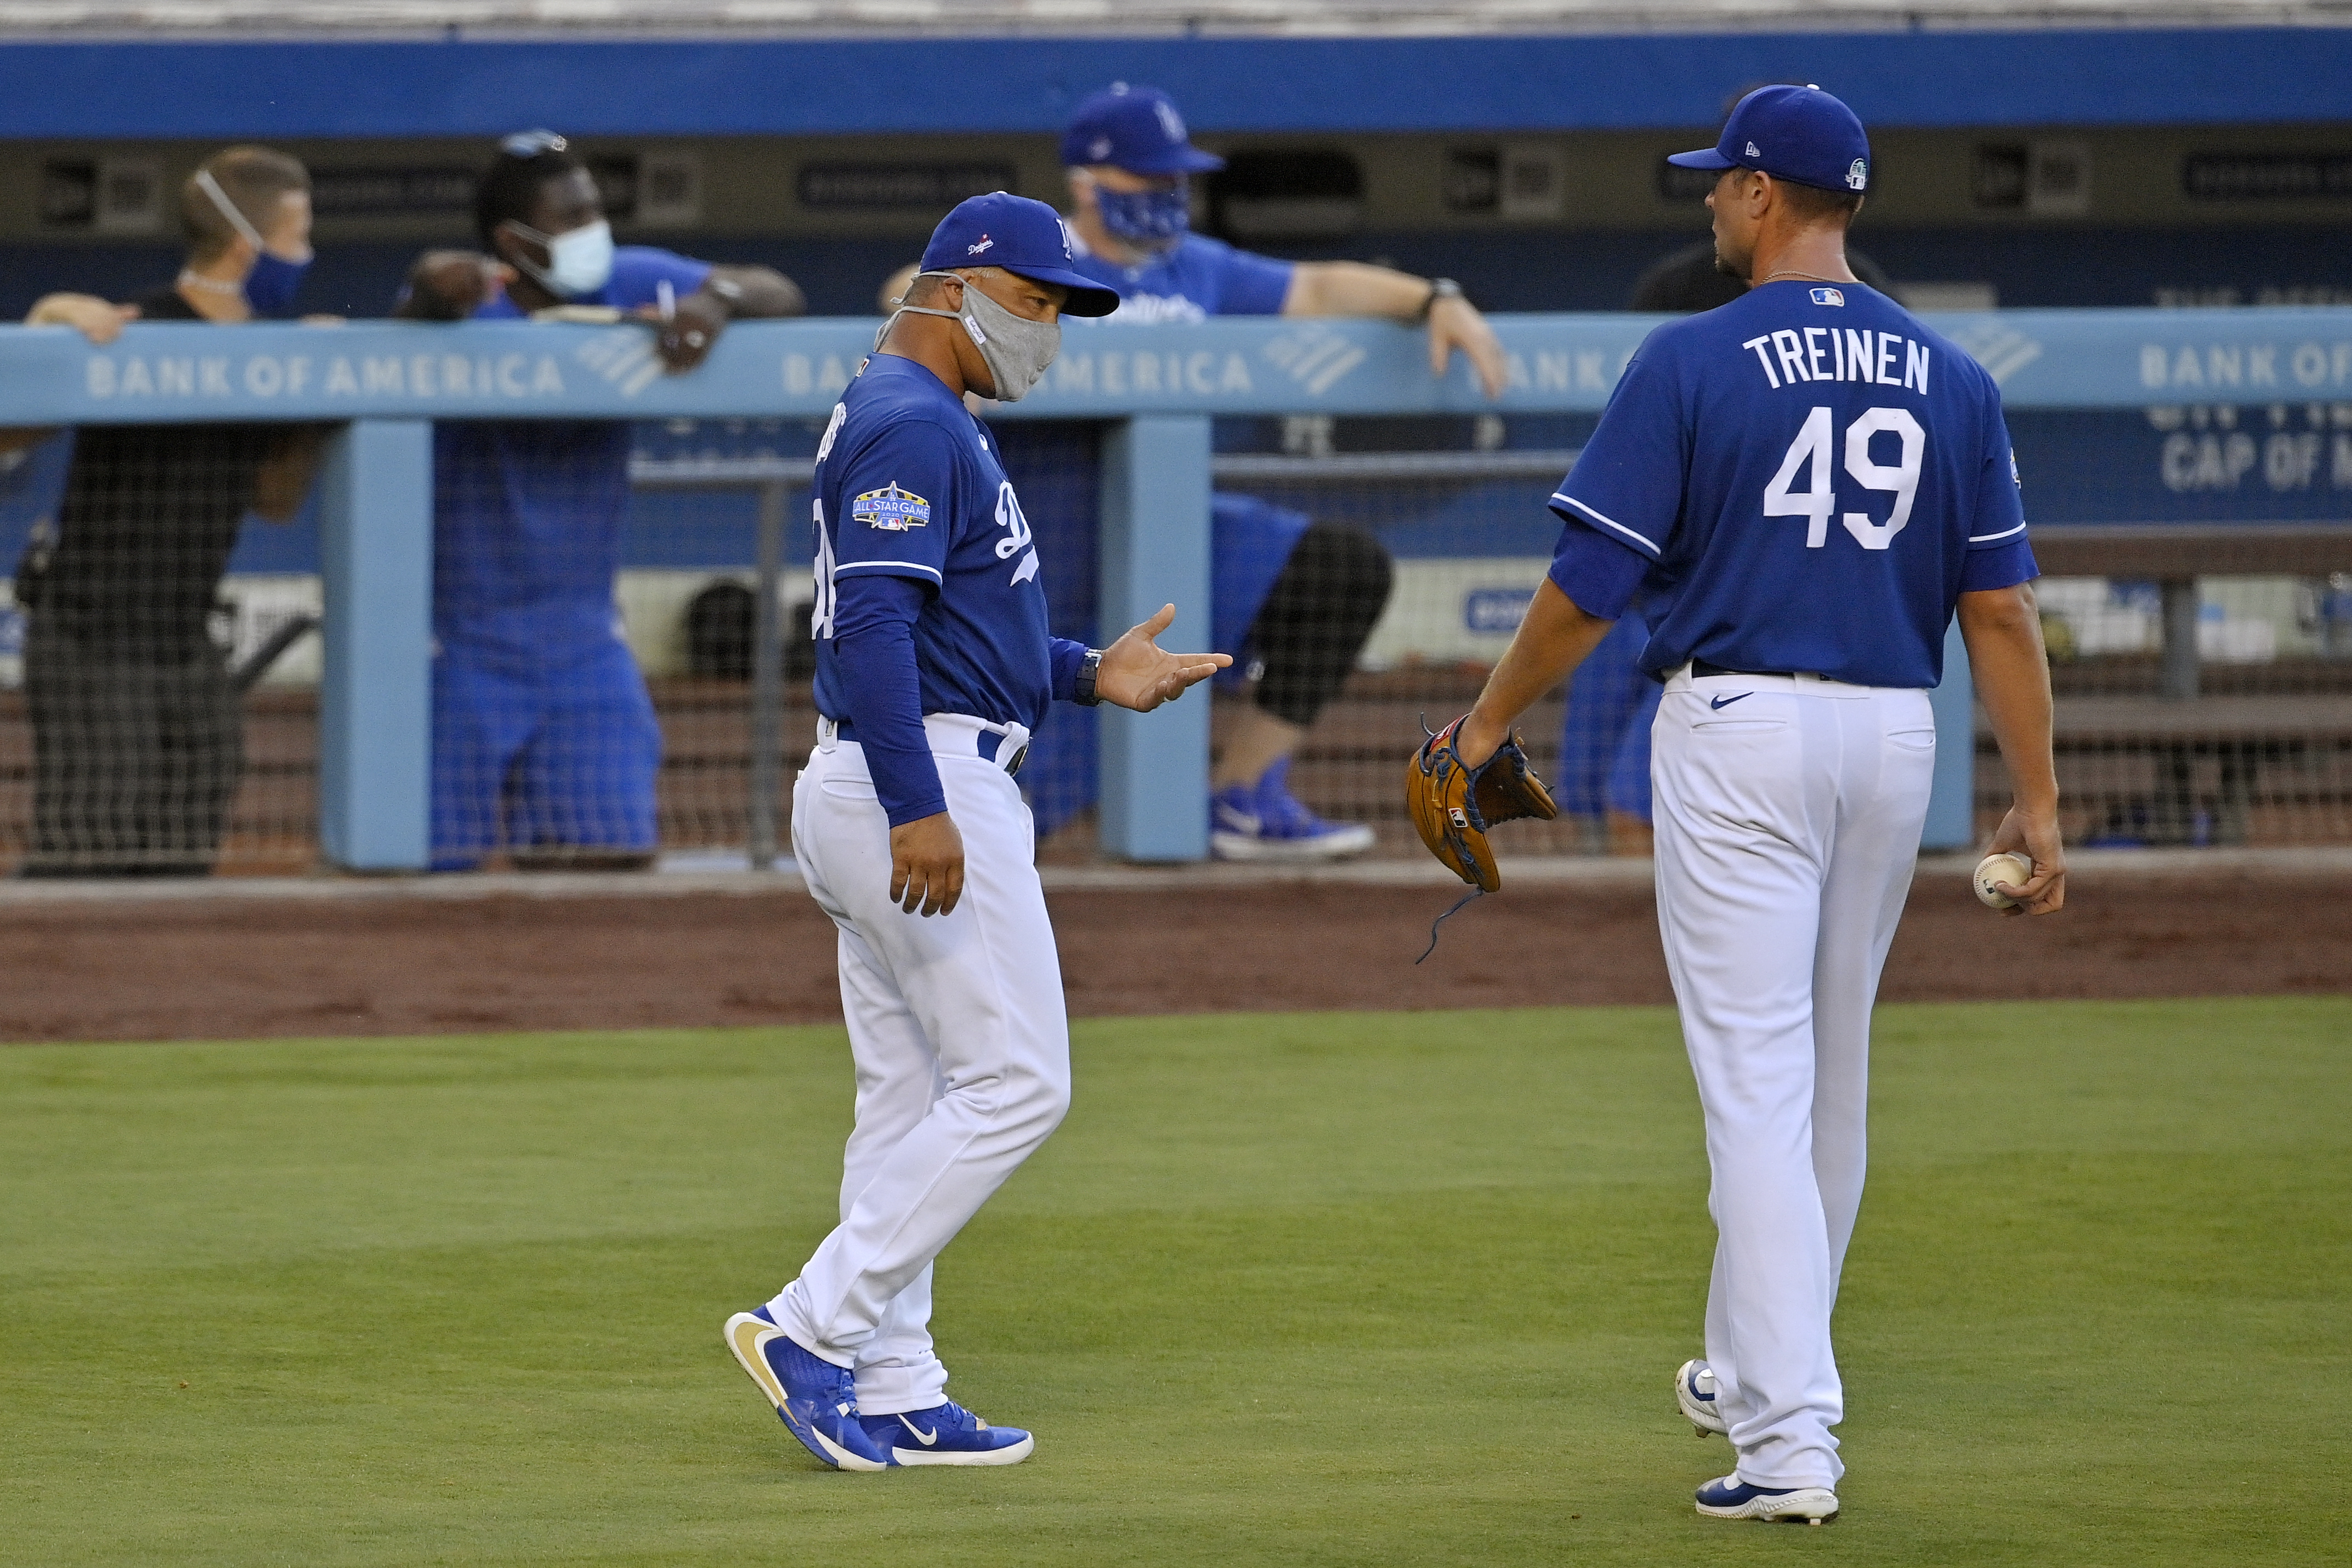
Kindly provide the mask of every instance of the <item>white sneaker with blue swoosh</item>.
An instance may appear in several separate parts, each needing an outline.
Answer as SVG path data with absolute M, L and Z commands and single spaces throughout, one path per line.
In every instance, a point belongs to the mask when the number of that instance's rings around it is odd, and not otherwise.
M 1718 1390 L 1714 1373 L 1703 1360 L 1694 1359 L 1684 1363 L 1675 1375 L 1675 1394 L 1679 1408 L 1702 1438 L 1709 1435 L 1727 1435 L 1727 1424 L 1719 1413 Z
M 1699 1488 L 1696 1494 L 1696 1512 L 1714 1518 L 1818 1525 L 1837 1515 L 1840 1504 L 1833 1491 L 1819 1487 L 1772 1489 L 1756 1487 L 1732 1475 L 1715 1479 Z
M 885 1415 L 862 1415 L 860 1420 L 875 1448 L 889 1453 L 898 1466 L 944 1465 L 971 1466 L 1014 1464 L 1027 1458 L 1034 1448 L 1034 1436 L 1021 1429 L 993 1427 L 951 1401 L 923 1410 Z

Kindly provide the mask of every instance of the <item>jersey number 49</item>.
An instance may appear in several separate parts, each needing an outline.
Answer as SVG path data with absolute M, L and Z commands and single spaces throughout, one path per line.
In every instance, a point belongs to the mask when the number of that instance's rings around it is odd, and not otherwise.
M 1885 550 L 1907 524 L 1916 499 L 1927 434 L 1912 413 L 1898 407 L 1874 407 L 1864 412 L 1847 426 L 1843 446 L 1844 471 L 1865 488 L 1892 492 L 1895 497 L 1887 520 L 1876 523 L 1864 512 L 1846 512 L 1843 525 L 1865 549 Z M 1834 442 L 1832 411 L 1824 405 L 1812 408 L 1763 495 L 1763 513 L 1767 517 L 1805 517 L 1809 521 L 1805 543 L 1808 549 L 1824 548 L 1836 500 L 1831 465 Z M 1873 460 L 1872 443 L 1882 434 L 1900 438 L 1900 455 L 1897 463 L 1888 465 Z M 1790 489 L 1801 467 L 1807 469 L 1807 491 Z

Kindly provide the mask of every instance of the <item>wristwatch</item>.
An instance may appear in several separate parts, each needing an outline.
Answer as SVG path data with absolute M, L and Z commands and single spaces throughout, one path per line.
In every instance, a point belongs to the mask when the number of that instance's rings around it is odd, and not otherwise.
M 1087 649 L 1077 670 L 1072 699 L 1080 706 L 1098 706 L 1102 700 L 1097 689 L 1099 669 L 1104 654 L 1100 649 Z
M 1439 277 L 1429 280 L 1431 290 L 1415 319 L 1425 321 L 1440 299 L 1460 299 L 1467 298 L 1458 282 L 1450 278 Z

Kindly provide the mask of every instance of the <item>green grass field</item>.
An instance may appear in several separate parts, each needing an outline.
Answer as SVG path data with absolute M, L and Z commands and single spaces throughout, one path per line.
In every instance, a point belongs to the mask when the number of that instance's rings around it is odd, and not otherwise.
M 1840 1313 L 1847 1390 L 1845 1517 L 1827 1531 L 1699 1521 L 1687 1493 L 1728 1462 L 1674 1416 L 1668 1378 L 1696 1343 L 1709 1240 L 1696 1107 L 1670 1014 L 1654 1009 L 1186 1018 L 1080 1025 L 1077 1110 L 941 1261 L 940 1336 L 968 1404 L 1040 1435 L 1036 1458 L 1012 1470 L 835 1475 L 793 1448 L 719 1343 L 719 1321 L 778 1288 L 829 1221 L 851 1085 L 837 1030 L 6 1049 L 0 1065 L 0 1558 L 13 1563 L 1712 1563 L 2224 1564 L 2344 1562 L 2352 1130 L 2345 1085 L 2352 1001 L 2294 1000 L 1888 1008 L 1880 1015 L 1873 1177 Z

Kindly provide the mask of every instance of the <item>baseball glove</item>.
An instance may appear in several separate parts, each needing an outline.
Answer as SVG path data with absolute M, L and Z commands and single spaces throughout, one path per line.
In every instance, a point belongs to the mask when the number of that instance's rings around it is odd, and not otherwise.
M 1489 759 L 1475 768 L 1465 767 L 1454 744 L 1463 719 L 1429 737 L 1408 764 L 1406 785 L 1409 809 L 1424 844 L 1444 864 L 1483 893 L 1499 890 L 1499 873 L 1486 835 L 1497 823 L 1526 818 L 1552 819 L 1559 813 L 1554 800 L 1531 768 L 1516 730 Z

